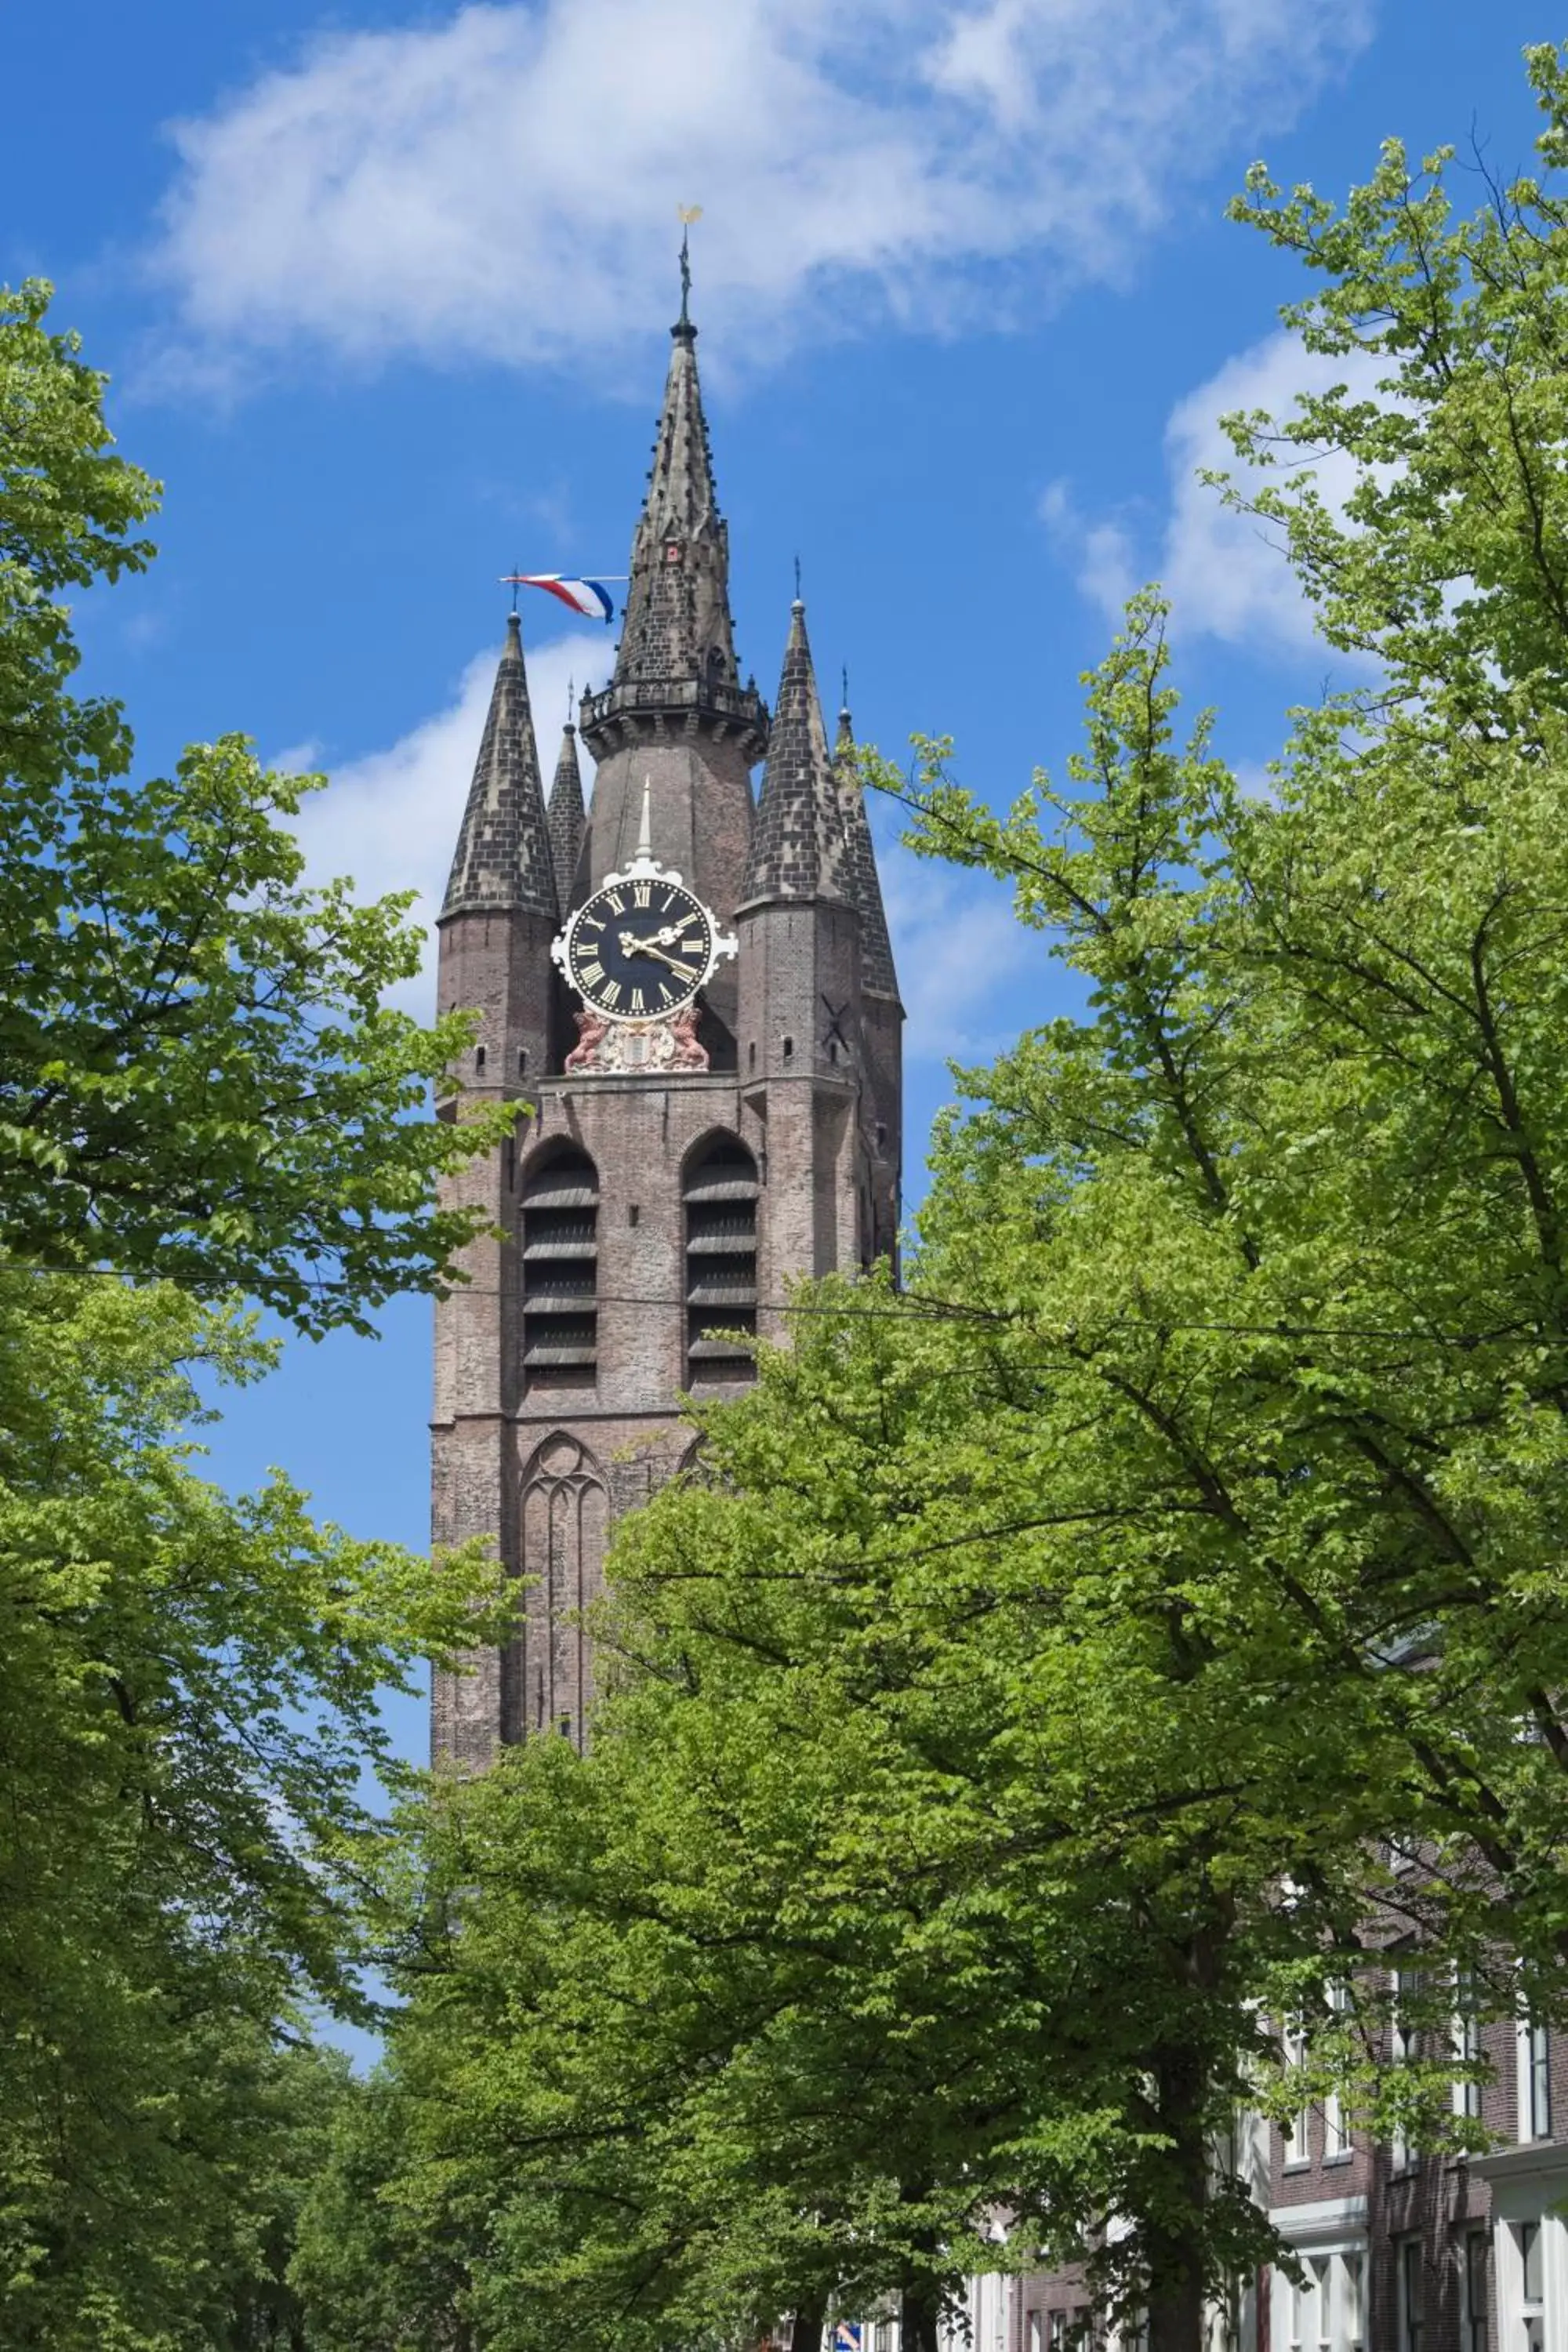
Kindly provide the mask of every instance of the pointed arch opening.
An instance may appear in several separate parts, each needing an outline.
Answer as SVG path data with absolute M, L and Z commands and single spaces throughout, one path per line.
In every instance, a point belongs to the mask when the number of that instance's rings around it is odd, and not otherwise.
M 757 1225 L 760 1186 L 755 1158 L 739 1138 L 721 1133 L 700 1144 L 687 1163 L 683 1180 L 687 1382 L 690 1390 L 753 1379 L 757 1327 Z
M 597 1378 L 597 1258 L 599 1189 L 596 1169 L 589 1155 L 578 1147 L 560 1144 L 534 1162 L 524 1179 L 521 1202 L 521 1251 L 524 1379 L 528 1386 L 593 1387 Z
M 519 1511 L 521 1574 L 527 1580 L 521 1631 L 503 1656 L 503 1737 L 510 1741 L 563 1733 L 580 1752 L 585 1748 L 595 1696 L 594 1651 L 586 1616 L 603 1591 L 603 1565 L 609 1528 L 608 1487 L 604 1467 L 590 1449 L 566 1427 L 547 1435 L 521 1467 Z

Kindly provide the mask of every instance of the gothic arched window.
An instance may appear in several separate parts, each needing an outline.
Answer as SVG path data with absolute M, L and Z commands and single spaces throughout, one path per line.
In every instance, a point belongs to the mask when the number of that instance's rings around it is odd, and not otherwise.
M 502 1738 L 509 1741 L 546 1734 L 565 1734 L 581 1751 L 594 1699 L 593 1650 L 585 1616 L 603 1591 L 603 1562 L 609 1522 L 604 1472 L 587 1449 L 564 1430 L 549 1436 L 521 1469 L 520 1503 L 521 1570 L 527 1582 L 521 1634 L 502 1654 Z
M 596 1377 L 596 1305 L 598 1180 L 593 1160 L 578 1148 L 563 1148 L 534 1165 L 525 1179 L 522 1196 L 523 1369 L 528 1385 L 593 1386 Z
M 756 1160 L 738 1138 L 721 1135 L 688 1163 L 683 1186 L 686 1234 L 687 1366 L 689 1388 L 753 1378 L 757 1315 L 757 1210 L 759 1188 Z

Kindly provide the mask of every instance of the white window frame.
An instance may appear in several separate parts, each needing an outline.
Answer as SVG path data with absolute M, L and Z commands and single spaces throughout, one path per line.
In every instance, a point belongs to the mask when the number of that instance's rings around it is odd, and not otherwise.
M 1338 2255 L 1341 2281 L 1341 2305 L 1344 2352 L 1363 2352 L 1365 2338 L 1365 2318 L 1367 2266 L 1365 2254 L 1359 2250 Z
M 1535 2352 L 1536 2346 L 1545 2347 L 1548 2300 L 1546 2273 L 1551 2247 L 1549 2218 L 1542 2213 L 1514 2220 L 1501 2225 L 1511 2252 L 1513 2334 L 1519 2352 Z M 1531 2255 L 1536 2276 L 1531 2279 Z
M 1307 2295 L 1310 2290 L 1300 2284 L 1300 2279 L 1285 2279 L 1290 2292 L 1290 2340 L 1288 2352 L 1307 2352 Z
M 1326 2253 L 1310 2254 L 1307 2259 L 1308 2271 L 1313 2282 L 1316 2321 L 1315 2352 L 1339 2352 L 1336 2335 L 1333 2290 L 1334 2281 L 1334 2257 Z
M 1491 2317 L 1495 2296 L 1491 2291 L 1490 2270 L 1491 2245 L 1489 2232 L 1483 2227 L 1467 2228 L 1460 2242 L 1462 2270 L 1461 2285 L 1461 2352 L 1496 2352 L 1491 2335 Z M 1479 2275 L 1481 2290 L 1478 2311 L 1476 2291 L 1478 2270 L 1476 2257 L 1478 2247 L 1480 2252 Z
M 1392 1996 L 1389 2028 L 1389 2049 L 1391 2061 L 1395 2066 L 1405 2064 L 1415 2053 L 1415 2037 L 1404 2022 L 1400 2009 L 1400 1997 L 1407 1971 L 1396 1968 L 1392 1971 L 1390 1985 Z M 1391 2167 L 1397 2174 L 1410 2170 L 1415 2163 L 1415 2151 L 1405 2130 L 1394 2131 L 1391 2143 Z
M 1453 2026 L 1453 2052 L 1457 2063 L 1473 2068 L 1484 2056 L 1481 2022 L 1474 2006 L 1467 1976 L 1462 1972 L 1455 1975 L 1456 2003 Z M 1474 2120 L 1481 2119 L 1484 2084 L 1473 2073 L 1455 2081 L 1452 2089 L 1452 2110 L 1456 2116 Z
M 1325 2093 L 1321 2106 L 1323 2134 L 1321 2160 L 1324 2166 L 1349 2162 L 1353 2155 L 1352 2137 L 1345 2116 L 1342 2096 L 1338 2091 L 1331 2089 Z M 1329 1987 L 1328 2000 L 1331 2012 L 1342 2016 L 1349 2005 L 1348 1990 L 1342 1983 Z
M 1282 2169 L 1288 2172 L 1305 2169 L 1310 2167 L 1310 2108 L 1303 2104 L 1293 2110 L 1282 2133 Z M 1307 2042 L 1304 2027 L 1299 2022 L 1282 2028 L 1280 2039 L 1281 2063 L 1286 2074 L 1300 2071 L 1305 2063 Z
M 1521 2145 L 1552 2138 L 1552 2103 L 1551 2089 L 1552 2042 L 1550 2027 L 1521 2015 L 1516 2026 L 1517 2073 L 1516 2137 Z

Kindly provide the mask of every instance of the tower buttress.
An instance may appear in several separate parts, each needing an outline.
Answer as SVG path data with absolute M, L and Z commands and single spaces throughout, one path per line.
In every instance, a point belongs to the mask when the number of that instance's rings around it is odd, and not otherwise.
M 573 888 L 585 829 L 585 814 L 574 727 L 569 720 L 564 728 L 548 804 L 548 827 L 558 916 L 563 918 L 571 907 Z
M 792 1276 L 856 1270 L 869 1261 L 870 1193 L 862 1180 L 858 1108 L 866 1080 L 861 1016 L 862 923 L 856 898 L 843 793 L 826 740 L 801 601 L 794 604 L 767 762 L 737 919 L 740 944 L 740 1050 L 746 1094 L 763 1104 L 766 1119 L 769 1214 L 759 1276 L 763 1296 L 777 1299 Z
M 556 928 L 555 887 L 520 627 L 515 614 L 509 624 L 438 925 L 438 1010 L 477 1013 L 479 1025 L 443 1111 L 456 1117 L 463 1097 L 523 1103 L 549 1066 L 554 992 L 548 946 Z M 442 1545 L 486 1535 L 512 1557 L 517 1500 L 506 1417 L 513 1407 L 521 1320 L 512 1252 L 491 1234 L 476 1239 L 463 1258 L 469 1282 L 437 1306 L 433 1429 L 433 1533 Z M 493 1750 L 500 1675 L 500 1659 L 487 1652 L 470 1677 L 439 1676 L 435 1693 L 435 1738 L 440 1750 L 459 1763 L 482 1762 Z M 452 1197 L 482 1206 L 492 1227 L 514 1225 L 518 1146 L 510 1141 L 453 1181 Z
M 871 1254 L 896 1258 L 900 1210 L 902 1108 L 901 1037 L 904 1019 L 874 848 L 857 760 L 851 715 L 847 704 L 840 708 L 834 761 L 843 803 L 852 889 L 861 919 L 861 1013 L 867 1088 L 862 1120 L 871 1179 L 872 1210 Z

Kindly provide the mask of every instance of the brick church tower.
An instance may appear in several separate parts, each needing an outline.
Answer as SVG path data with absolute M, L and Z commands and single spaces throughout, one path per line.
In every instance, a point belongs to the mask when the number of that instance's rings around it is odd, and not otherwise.
M 480 1014 L 461 1086 L 479 1100 L 516 1103 L 516 1136 L 465 1180 L 503 1235 L 469 1250 L 470 1284 L 437 1308 L 432 1521 L 437 1544 L 489 1536 L 528 1588 L 519 1638 L 435 1687 L 432 1743 L 437 1758 L 481 1765 L 499 1745 L 548 1729 L 582 1744 L 594 1677 L 580 1612 L 599 1589 L 609 1527 L 679 1467 L 691 1442 L 679 1417 L 681 1394 L 733 1395 L 752 1378 L 753 1339 L 785 1336 L 780 1307 L 792 1276 L 864 1268 L 895 1248 L 900 1182 L 902 1013 L 847 710 L 828 747 L 801 603 L 794 604 L 774 714 L 738 670 L 729 599 L 727 530 L 717 505 L 692 327 L 682 301 L 611 683 L 581 703 L 581 735 L 598 764 L 587 813 L 570 726 L 545 803 L 518 620 L 510 622 L 439 923 L 439 1003 Z

